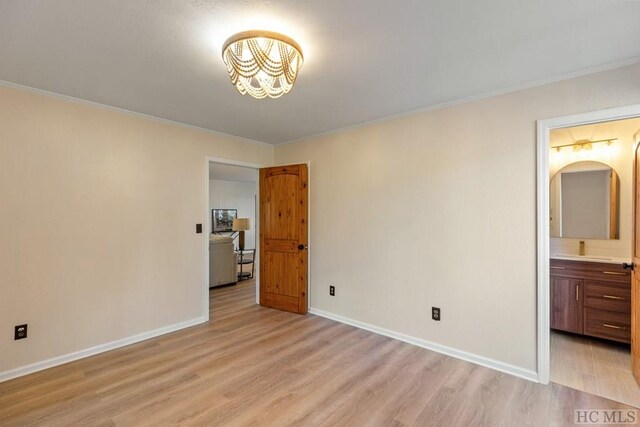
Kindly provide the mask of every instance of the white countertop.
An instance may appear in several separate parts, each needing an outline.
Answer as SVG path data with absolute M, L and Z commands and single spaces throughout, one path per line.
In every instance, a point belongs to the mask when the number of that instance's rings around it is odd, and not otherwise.
M 568 254 L 554 254 L 549 256 L 551 259 L 562 260 L 569 260 L 591 262 L 609 263 L 614 264 L 631 263 L 631 258 L 616 257 L 612 257 L 592 255 L 586 255 L 584 256 Z

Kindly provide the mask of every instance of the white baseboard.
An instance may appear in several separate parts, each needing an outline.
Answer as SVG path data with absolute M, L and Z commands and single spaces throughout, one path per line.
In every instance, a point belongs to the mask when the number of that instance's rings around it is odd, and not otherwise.
M 346 324 L 378 334 L 402 341 L 417 346 L 436 352 L 502 372 L 512 375 L 534 382 L 538 382 L 538 376 L 536 372 L 492 359 L 452 348 L 390 330 L 345 317 L 314 308 L 310 308 L 309 313 L 323 317 Z
M 149 339 L 203 323 L 207 321 L 206 317 L 202 316 L 197 318 L 164 327 L 132 336 L 96 346 L 28 365 L 0 373 L 0 383 L 12 379 L 77 360 L 122 347 Z

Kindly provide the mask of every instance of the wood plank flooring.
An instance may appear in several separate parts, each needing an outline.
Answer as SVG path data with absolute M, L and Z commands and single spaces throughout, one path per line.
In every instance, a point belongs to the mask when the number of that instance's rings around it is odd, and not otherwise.
M 480 426 L 573 425 L 574 409 L 630 409 L 624 405 L 556 384 L 543 386 L 313 315 L 302 316 L 255 306 L 254 281 L 246 281 L 232 287 L 218 288 L 211 292 L 212 322 L 54 368 L 0 384 L 0 426 L 44 425 L 101 426 L 219 425 L 248 426 L 322 425 L 331 426 Z
M 551 381 L 573 388 L 640 408 L 640 388 L 633 377 L 631 370 L 630 346 L 625 344 L 610 342 L 589 337 L 551 331 Z

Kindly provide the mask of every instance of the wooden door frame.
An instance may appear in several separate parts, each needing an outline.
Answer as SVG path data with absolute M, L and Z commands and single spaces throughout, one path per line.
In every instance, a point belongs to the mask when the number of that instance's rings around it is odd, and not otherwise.
M 203 239 L 203 253 L 204 275 L 203 298 L 203 316 L 209 321 L 210 308 L 209 304 L 209 227 L 208 225 L 211 221 L 211 208 L 209 205 L 209 195 L 210 185 L 209 171 L 210 163 L 216 163 L 243 167 L 255 169 L 258 177 L 260 169 L 267 166 L 258 164 L 232 160 L 223 158 L 206 156 L 205 161 L 205 217 Z M 256 291 L 256 303 L 259 304 L 260 280 L 260 252 L 257 246 L 254 258 L 255 263 L 254 268 L 254 272 Z M 259 203 L 256 203 L 255 212 L 256 223 L 255 224 L 255 230 L 256 236 L 259 236 L 260 228 L 259 220 L 260 210 Z M 260 192 L 259 179 L 256 180 L 256 194 L 259 201 Z
M 556 129 L 599 123 L 640 117 L 640 103 L 635 105 L 551 118 L 537 121 L 537 175 L 536 179 L 537 191 L 536 222 L 537 234 L 537 374 L 539 383 L 548 384 L 550 373 L 550 309 L 549 248 L 550 244 L 549 229 L 549 191 L 550 180 L 549 175 L 550 167 L 549 163 L 550 147 L 550 131 Z

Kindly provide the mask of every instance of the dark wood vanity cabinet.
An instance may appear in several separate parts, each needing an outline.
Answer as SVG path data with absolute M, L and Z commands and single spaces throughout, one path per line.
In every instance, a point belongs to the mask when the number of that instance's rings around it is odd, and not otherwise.
M 556 277 L 551 275 L 551 328 L 554 329 L 583 334 L 583 316 L 582 289 L 584 286 L 584 281 L 580 279 L 567 278 L 563 277 Z
M 551 328 L 581 334 L 622 342 L 630 343 L 631 305 L 631 276 L 629 271 L 623 269 L 621 265 L 613 264 L 551 259 L 550 266 Z

